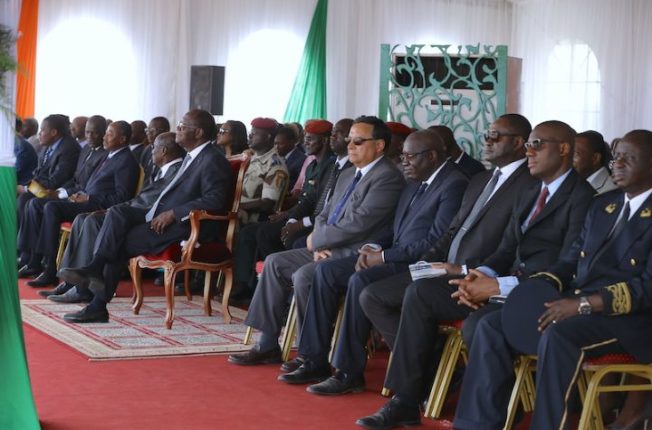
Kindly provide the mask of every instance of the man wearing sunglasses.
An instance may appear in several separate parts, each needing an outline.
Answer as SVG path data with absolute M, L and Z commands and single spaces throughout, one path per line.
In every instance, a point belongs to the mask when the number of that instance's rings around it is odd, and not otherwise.
M 331 197 L 320 214 L 316 217 L 313 231 L 307 239 L 307 248 L 295 249 L 272 254 L 266 258 L 264 268 L 249 309 L 245 324 L 262 331 L 259 342 L 245 353 L 230 355 L 229 362 L 241 365 L 250 365 L 281 362 L 281 353 L 278 343 L 278 337 L 283 325 L 283 314 L 293 288 L 297 307 L 297 327 L 301 328 L 315 268 L 322 260 L 353 255 L 367 242 L 380 235 L 391 222 L 397 202 L 405 185 L 401 172 L 384 155 L 392 138 L 387 126 L 380 118 L 364 116 L 356 119 L 349 132 L 348 141 L 349 160 L 355 168 L 343 170 Z

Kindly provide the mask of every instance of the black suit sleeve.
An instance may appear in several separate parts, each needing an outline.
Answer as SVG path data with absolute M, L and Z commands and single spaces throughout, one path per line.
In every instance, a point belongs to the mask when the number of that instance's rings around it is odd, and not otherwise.
M 75 142 L 68 142 L 62 141 L 59 148 L 57 148 L 58 154 L 54 155 L 56 162 L 52 170 L 48 169 L 50 173 L 45 172 L 41 173 L 38 178 L 34 178 L 44 187 L 50 190 L 54 190 L 60 187 L 69 179 L 74 175 L 80 151 L 79 145 Z

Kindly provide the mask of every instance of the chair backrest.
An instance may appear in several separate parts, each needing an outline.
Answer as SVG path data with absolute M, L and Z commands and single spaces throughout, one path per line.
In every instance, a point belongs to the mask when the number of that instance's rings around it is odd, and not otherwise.
M 139 176 L 134 196 L 140 195 L 139 194 L 143 187 L 145 178 L 145 172 L 142 166 L 139 166 Z
M 226 233 L 226 244 L 230 251 L 232 250 L 235 232 L 237 228 L 239 207 L 243 189 L 245 174 L 250 162 L 250 158 L 245 154 L 238 154 L 240 155 L 232 156 L 227 158 L 231 167 L 233 182 L 232 194 L 229 196 L 231 204 L 231 208 L 229 212 L 229 220 Z
M 281 171 L 277 171 L 278 179 L 281 183 L 281 191 L 279 199 L 278 199 L 274 208 L 274 212 L 280 211 L 283 207 L 283 204 L 287 195 L 289 186 L 289 176 L 287 172 Z

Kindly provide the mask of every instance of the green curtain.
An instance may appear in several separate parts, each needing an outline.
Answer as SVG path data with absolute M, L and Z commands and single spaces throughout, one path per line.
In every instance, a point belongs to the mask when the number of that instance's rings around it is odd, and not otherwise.
M 15 205 L 16 175 L 14 167 L 0 167 L 0 356 L 0 430 L 22 430 L 41 429 L 33 401 L 26 360 L 17 285 L 16 258 L 16 209 Z
M 284 116 L 285 122 L 299 122 L 303 124 L 306 120 L 316 118 L 326 119 L 326 36 L 328 0 L 318 0 L 309 31 L 299 69 Z

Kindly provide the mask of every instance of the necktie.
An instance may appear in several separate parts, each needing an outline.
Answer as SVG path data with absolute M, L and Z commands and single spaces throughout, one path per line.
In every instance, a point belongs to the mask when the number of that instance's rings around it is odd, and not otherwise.
M 175 176 L 172 180 L 166 187 L 159 195 L 159 196 L 145 216 L 145 221 L 149 222 L 153 219 L 160 201 L 165 194 L 170 190 L 179 179 L 192 159 L 190 155 L 186 154 L 180 167 Z
M 162 174 L 162 170 L 156 168 L 156 172 L 153 172 L 151 182 L 155 182 L 159 180 L 163 176 Z
M 542 210 L 546 204 L 546 200 L 549 194 L 548 188 L 544 187 L 541 192 L 537 200 L 534 211 L 532 214 L 528 223 L 528 226 L 532 223 Z
M 409 207 L 411 208 L 414 203 L 420 199 L 423 195 L 428 186 L 428 182 L 423 182 L 417 190 L 413 196 L 410 202 Z
M 46 150 L 44 154 L 43 161 L 43 165 L 45 165 L 48 161 L 51 155 L 52 151 L 52 146 L 49 146 Z
M 343 208 L 358 182 L 361 179 L 362 175 L 360 171 L 358 171 L 355 176 L 351 183 L 350 183 L 341 199 L 338 202 L 334 210 L 328 219 L 327 224 L 332 225 L 336 223 Z
M 497 169 L 490 180 L 485 187 L 483 191 L 476 201 L 471 211 L 460 228 L 459 228 L 454 237 L 449 248 L 447 262 L 457 264 L 457 256 L 461 242 L 463 238 L 469 229 L 475 222 L 482 209 L 485 205 L 494 191 L 499 179 L 502 174 L 501 170 Z
M 324 206 L 336 183 L 338 176 L 341 171 L 338 164 L 336 163 L 331 166 L 331 167 L 326 184 L 322 192 L 319 196 L 317 201 L 313 215 L 316 217 L 322 210 Z

